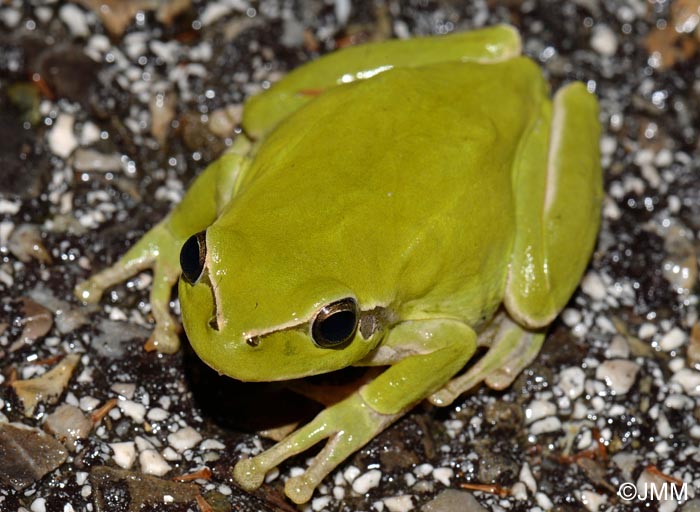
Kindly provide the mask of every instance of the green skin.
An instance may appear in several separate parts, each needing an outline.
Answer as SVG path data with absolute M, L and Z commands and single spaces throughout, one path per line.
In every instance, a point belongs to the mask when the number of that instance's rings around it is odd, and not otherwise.
M 243 125 L 246 135 L 196 180 L 181 203 L 116 264 L 77 287 L 76 293 L 85 301 L 97 301 L 106 288 L 147 267 L 155 271 L 151 297 L 156 326 L 149 345 L 165 353 L 177 350 L 176 324 L 168 310 L 169 290 L 179 277 L 178 254 L 185 239 L 206 228 L 205 273 L 194 285 L 180 279 L 179 291 L 184 328 L 198 356 L 219 372 L 244 381 L 286 380 L 333 371 L 351 365 L 388 365 L 383 373 L 262 454 L 238 462 L 233 474 L 243 489 L 259 488 L 268 470 L 325 439 L 329 440 L 303 475 L 288 479 L 285 493 L 296 503 L 309 501 L 317 484 L 334 468 L 422 399 L 444 406 L 481 381 L 500 390 L 508 385 L 539 351 L 546 327 L 564 306 L 578 284 L 593 248 L 599 223 L 601 191 L 596 100 L 580 82 L 567 85 L 550 100 L 547 84 L 533 61 L 520 56 L 520 38 L 512 27 L 500 26 L 469 33 L 366 45 L 342 50 L 301 67 L 246 104 Z M 349 296 L 357 300 L 361 314 L 373 318 L 373 329 L 358 329 L 352 341 L 335 350 L 315 345 L 310 327 L 322 307 Z M 455 378 L 479 346 L 491 348 L 467 373 Z

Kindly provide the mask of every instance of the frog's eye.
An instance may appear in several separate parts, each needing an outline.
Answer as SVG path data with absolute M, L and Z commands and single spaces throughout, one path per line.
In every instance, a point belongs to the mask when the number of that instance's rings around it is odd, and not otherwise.
M 355 298 L 345 298 L 329 304 L 322 308 L 317 314 L 312 326 L 311 332 L 314 343 L 321 348 L 338 348 L 343 346 L 352 339 L 353 339 L 358 325 L 358 307 Z
M 206 231 L 203 231 L 191 236 L 184 244 L 181 250 L 180 257 L 180 263 L 184 279 L 191 284 L 195 284 L 201 276 L 204 270 L 206 254 Z

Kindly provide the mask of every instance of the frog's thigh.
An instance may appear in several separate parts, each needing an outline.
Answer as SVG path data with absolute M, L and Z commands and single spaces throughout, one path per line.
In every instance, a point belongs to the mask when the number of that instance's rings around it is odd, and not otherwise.
M 383 347 L 389 352 L 393 351 L 398 361 L 371 382 L 343 401 L 323 411 L 308 424 L 291 434 L 279 443 L 256 457 L 239 461 L 234 468 L 234 477 L 244 489 L 253 490 L 261 485 L 267 472 L 291 456 L 306 450 L 324 439 L 329 439 L 304 474 L 288 479 L 284 491 L 294 502 L 301 503 L 309 500 L 314 490 L 326 475 L 351 454 L 363 446 L 420 400 L 439 387 L 464 366 L 476 349 L 476 334 L 468 326 L 451 320 L 419 321 L 407 322 L 393 328 Z
M 599 160 L 599 129 L 596 100 L 581 83 L 577 82 L 560 89 L 554 97 L 552 114 L 548 102 L 543 102 L 540 117 L 534 121 L 529 134 L 519 147 L 514 176 L 514 192 L 516 199 L 516 236 L 504 301 L 510 316 L 523 326 L 537 328 L 549 324 L 567 302 L 577 285 L 590 257 L 598 231 L 600 204 L 602 193 L 602 178 Z
M 518 31 L 513 27 L 506 25 L 497 25 L 479 30 L 453 33 L 447 36 L 414 38 L 405 40 L 390 40 L 348 47 L 326 55 L 291 72 L 269 90 L 255 96 L 247 102 L 244 110 L 243 125 L 248 134 L 257 140 L 291 114 L 323 91 L 342 83 L 370 78 L 380 72 L 395 67 L 417 67 L 442 62 L 492 62 L 505 60 L 521 54 L 521 41 Z
M 179 339 L 176 332 L 177 323 L 171 315 L 169 309 L 171 291 L 180 274 L 179 255 L 182 244 L 189 236 L 208 227 L 216 218 L 220 210 L 228 202 L 236 180 L 244 166 L 245 158 L 232 153 L 225 155 L 205 169 L 192 185 L 183 199 L 165 219 L 151 229 L 125 254 L 114 264 L 76 286 L 75 294 L 85 302 L 96 303 L 106 289 L 146 269 L 153 269 L 153 282 L 150 295 L 151 309 L 157 325 L 147 344 L 147 348 L 169 353 L 175 352 L 179 346 Z
M 452 380 L 441 389 L 429 397 L 430 402 L 438 406 L 446 406 L 453 402 L 458 396 L 484 381 L 491 388 L 500 390 L 508 387 L 521 371 L 530 364 L 539 352 L 545 337 L 543 332 L 528 331 L 510 319 L 505 311 L 501 311 L 493 320 L 488 329 L 479 336 L 479 345 L 490 347 L 486 354 L 464 374 Z

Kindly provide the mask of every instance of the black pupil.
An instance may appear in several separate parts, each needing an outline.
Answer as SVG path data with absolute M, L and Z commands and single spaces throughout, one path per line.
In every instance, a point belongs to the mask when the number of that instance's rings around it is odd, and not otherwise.
M 199 278 L 202 272 L 204 263 L 201 256 L 202 256 L 203 252 L 200 247 L 200 238 L 204 238 L 199 233 L 192 236 L 186 241 L 182 247 L 180 255 L 180 263 L 183 275 L 184 278 L 191 284 L 195 283 Z
M 326 318 L 321 322 L 320 329 L 320 334 L 327 343 L 332 344 L 344 343 L 353 333 L 355 329 L 355 311 L 344 310 L 335 313 Z

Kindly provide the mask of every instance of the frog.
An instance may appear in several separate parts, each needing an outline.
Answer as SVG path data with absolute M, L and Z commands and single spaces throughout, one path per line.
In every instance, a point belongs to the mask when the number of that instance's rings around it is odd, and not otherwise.
M 232 474 L 241 489 L 252 492 L 263 484 L 267 474 L 291 457 L 326 442 L 301 474 L 286 479 L 285 493 L 295 503 L 306 503 L 329 473 L 424 399 L 442 408 L 481 383 L 498 390 L 506 389 L 540 352 L 547 329 L 575 292 L 593 251 L 598 233 L 602 190 L 597 99 L 582 82 L 570 81 L 553 94 L 538 64 L 523 55 L 520 34 L 512 26 L 498 25 L 446 35 L 367 43 L 331 52 L 296 69 L 244 103 L 240 133 L 231 148 L 197 177 L 178 205 L 113 265 L 78 285 L 75 292 L 84 302 L 98 302 L 103 291 L 145 269 L 154 271 L 150 298 L 155 328 L 145 347 L 169 354 L 179 350 L 178 324 L 169 311 L 170 290 L 177 282 L 183 329 L 197 356 L 222 375 L 248 382 L 289 381 L 355 366 L 379 369 L 374 377 L 266 450 L 236 462 Z

